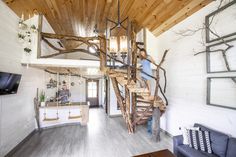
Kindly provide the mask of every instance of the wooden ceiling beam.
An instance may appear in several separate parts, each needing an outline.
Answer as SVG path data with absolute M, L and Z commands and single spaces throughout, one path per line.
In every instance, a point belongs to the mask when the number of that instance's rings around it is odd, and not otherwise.
M 160 25 L 155 26 L 154 29 L 150 30 L 155 36 L 157 36 L 161 34 L 163 32 L 167 30 L 173 26 L 187 17 L 191 15 L 195 12 L 201 8 L 202 8 L 214 0 L 192 0 L 190 3 L 180 10 L 174 15 L 168 19 L 163 23 Z

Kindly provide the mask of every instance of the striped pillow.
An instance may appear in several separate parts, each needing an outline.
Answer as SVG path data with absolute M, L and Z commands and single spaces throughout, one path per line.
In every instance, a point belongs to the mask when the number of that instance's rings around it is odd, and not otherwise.
M 188 135 L 189 141 L 189 145 L 190 147 L 195 149 L 198 150 L 212 154 L 212 152 L 210 140 L 210 136 L 208 131 L 194 130 L 190 130 L 192 129 L 188 130 L 189 137 Z

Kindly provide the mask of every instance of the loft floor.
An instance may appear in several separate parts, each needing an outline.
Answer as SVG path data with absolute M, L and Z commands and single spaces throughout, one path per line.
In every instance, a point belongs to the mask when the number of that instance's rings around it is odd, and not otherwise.
M 141 154 L 148 152 L 157 151 L 163 149 L 167 149 L 172 150 L 172 139 L 163 133 L 161 135 L 161 142 L 157 143 L 152 141 L 146 131 L 146 127 L 138 126 L 136 134 L 128 134 L 122 117 L 113 118 L 109 118 L 105 115 L 104 110 L 100 109 L 90 109 L 90 117 L 88 125 L 86 127 L 75 125 L 67 126 L 44 130 L 40 134 L 36 134 L 19 149 L 13 156 L 16 157 L 129 157 L 134 155 Z

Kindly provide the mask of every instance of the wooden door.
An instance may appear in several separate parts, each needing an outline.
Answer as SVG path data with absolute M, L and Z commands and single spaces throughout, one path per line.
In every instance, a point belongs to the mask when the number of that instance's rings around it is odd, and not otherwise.
M 99 96 L 98 98 L 99 94 L 99 82 L 98 80 L 94 80 L 90 79 L 92 80 L 87 80 L 86 83 L 86 97 L 87 103 L 89 100 L 90 104 L 90 107 L 99 107 Z

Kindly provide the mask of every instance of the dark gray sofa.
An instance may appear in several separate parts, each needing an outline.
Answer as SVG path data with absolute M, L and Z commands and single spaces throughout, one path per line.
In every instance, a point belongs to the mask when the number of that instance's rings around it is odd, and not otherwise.
M 200 127 L 201 130 L 205 131 L 209 131 L 210 133 L 211 144 L 212 148 L 213 154 L 209 154 L 192 148 L 187 145 L 183 145 L 183 137 L 182 135 L 176 136 L 173 137 L 173 141 L 174 153 L 177 157 L 236 157 L 236 138 L 231 138 L 227 135 L 223 133 L 213 130 L 200 124 L 194 124 L 194 127 Z

